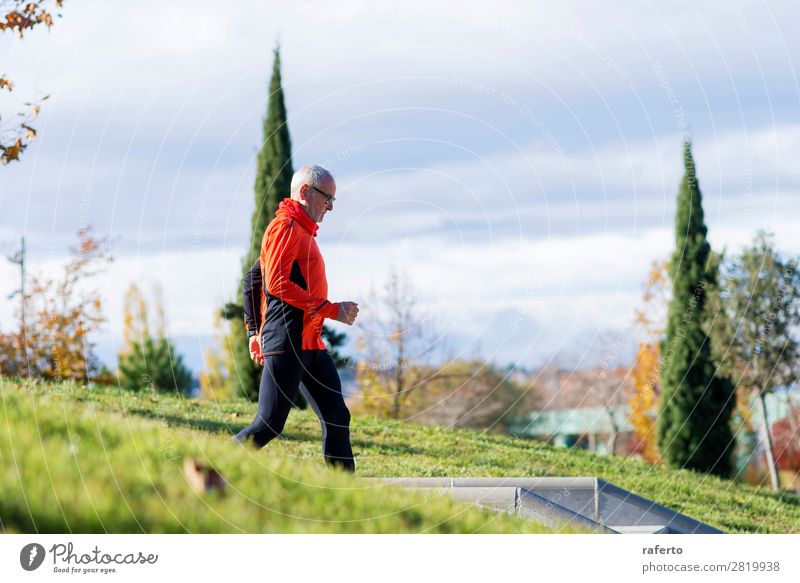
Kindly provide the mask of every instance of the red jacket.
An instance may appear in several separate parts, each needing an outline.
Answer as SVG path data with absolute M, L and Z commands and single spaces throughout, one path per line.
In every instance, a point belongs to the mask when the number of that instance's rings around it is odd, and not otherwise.
M 328 288 L 324 262 L 315 239 L 318 226 L 306 213 L 297 201 L 286 197 L 279 205 L 276 215 L 265 231 L 262 241 L 260 258 L 246 275 L 244 290 L 245 324 L 249 333 L 261 332 L 263 354 L 279 352 L 289 349 L 301 350 L 327 349 L 320 334 L 325 318 L 336 319 L 340 305 L 327 300 Z

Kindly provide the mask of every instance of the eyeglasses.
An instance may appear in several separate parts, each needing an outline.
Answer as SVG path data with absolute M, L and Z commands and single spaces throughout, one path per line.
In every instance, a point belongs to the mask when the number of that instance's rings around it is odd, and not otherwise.
M 336 200 L 335 196 L 330 195 L 322 191 L 315 186 L 309 184 L 310 188 L 311 188 L 322 194 L 325 199 L 327 205 L 328 204 L 333 204 Z

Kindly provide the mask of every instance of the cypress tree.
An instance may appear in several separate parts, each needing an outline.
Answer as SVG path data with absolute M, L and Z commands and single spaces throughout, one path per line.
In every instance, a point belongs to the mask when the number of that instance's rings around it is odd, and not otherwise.
M 669 466 L 728 476 L 732 468 L 731 454 L 734 444 L 730 421 L 735 403 L 734 388 L 729 379 L 718 376 L 711 352 L 710 340 L 704 329 L 708 290 L 717 287 L 718 273 L 707 237 L 707 228 L 704 222 L 701 193 L 698 184 L 690 142 L 684 142 L 684 159 L 685 171 L 678 194 L 675 225 L 676 233 L 676 247 L 671 260 L 672 298 L 669 306 L 666 336 L 662 343 L 662 395 L 657 427 L 657 442 L 662 457 Z
M 242 276 L 260 255 L 262 238 L 268 224 L 274 217 L 280 201 L 289 196 L 293 169 L 291 155 L 291 145 L 281 80 L 279 47 L 275 47 L 267 110 L 263 125 L 263 142 L 257 158 L 257 165 L 254 189 L 255 199 L 255 208 L 252 216 L 250 244 L 242 265 Z M 262 368 L 250 360 L 248 341 L 244 324 L 242 281 L 240 277 L 236 304 L 227 304 L 223 310 L 223 316 L 232 322 L 227 348 L 230 352 L 230 377 L 234 385 L 234 393 L 257 401 Z
M 170 340 L 164 336 L 157 338 L 146 336 L 141 341 L 134 344 L 129 352 L 120 355 L 118 359 L 119 377 L 120 386 L 128 390 L 137 391 L 145 389 L 161 393 L 174 392 L 187 395 L 191 392 L 193 379 L 190 370 L 184 365 L 182 356 L 177 353 Z
M 147 390 L 160 393 L 171 392 L 187 395 L 191 392 L 193 381 L 191 373 L 167 336 L 165 311 L 159 287 L 157 290 L 156 308 L 158 315 L 157 335 L 151 335 L 146 302 L 137 285 L 132 283 L 126 292 L 124 302 L 124 345 L 118 356 L 119 383 L 120 387 L 134 391 Z
M 257 168 L 254 188 L 255 196 L 255 209 L 252 216 L 252 233 L 249 253 L 244 259 L 243 267 L 248 270 L 260 255 L 263 234 L 270 221 L 274 218 L 280 201 L 289 196 L 292 177 L 294 173 L 291 154 L 291 145 L 280 72 L 280 52 L 277 46 L 274 52 L 273 70 L 269 90 L 267 113 L 263 123 L 263 143 L 257 158 Z

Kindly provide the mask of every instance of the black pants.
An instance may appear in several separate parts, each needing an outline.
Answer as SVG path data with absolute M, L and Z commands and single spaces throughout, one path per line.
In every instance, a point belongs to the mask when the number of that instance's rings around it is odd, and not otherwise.
M 349 436 L 350 415 L 343 398 L 340 379 L 333 360 L 326 350 L 306 350 L 298 352 L 288 350 L 283 353 L 265 356 L 258 401 L 258 412 L 253 422 L 236 436 L 236 441 L 245 442 L 252 436 L 254 445 L 259 448 L 263 447 L 282 432 L 300 383 L 305 387 L 303 394 L 321 422 L 323 450 L 326 464 L 339 466 L 349 471 L 354 471 L 355 467 Z

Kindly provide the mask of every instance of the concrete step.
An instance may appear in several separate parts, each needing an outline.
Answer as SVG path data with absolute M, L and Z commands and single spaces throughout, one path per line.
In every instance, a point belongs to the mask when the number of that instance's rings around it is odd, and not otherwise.
M 723 533 L 717 529 L 595 477 L 542 478 L 508 477 L 503 478 L 376 478 L 372 481 L 410 488 L 419 488 L 451 495 L 455 499 L 522 516 L 552 527 L 567 525 L 596 532 L 631 534 L 693 534 Z
M 609 528 L 621 534 L 670 534 L 670 529 L 665 525 L 643 525 L 621 526 L 617 525 L 615 526 L 610 526 Z

